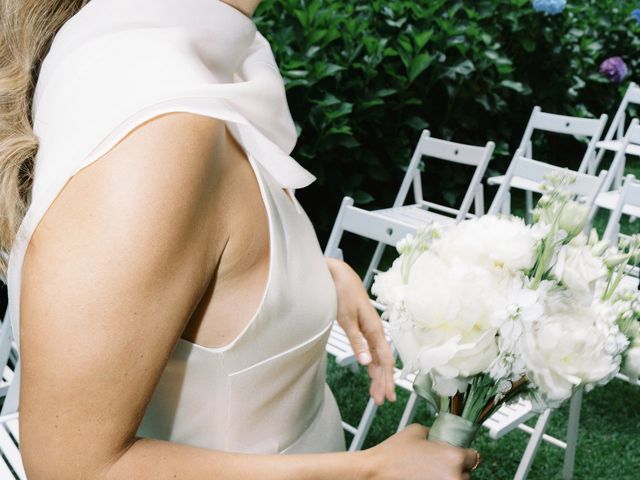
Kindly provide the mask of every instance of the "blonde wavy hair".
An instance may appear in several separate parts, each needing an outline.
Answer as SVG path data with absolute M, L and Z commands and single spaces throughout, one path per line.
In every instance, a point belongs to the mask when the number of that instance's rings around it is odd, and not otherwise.
M 42 61 L 49 49 L 54 36 L 66 21 L 91 0 L 0 0 L 0 278 L 6 278 L 8 254 L 15 239 L 18 228 L 28 208 L 32 183 L 33 163 L 38 147 L 38 140 L 33 131 L 31 110 L 34 90 Z

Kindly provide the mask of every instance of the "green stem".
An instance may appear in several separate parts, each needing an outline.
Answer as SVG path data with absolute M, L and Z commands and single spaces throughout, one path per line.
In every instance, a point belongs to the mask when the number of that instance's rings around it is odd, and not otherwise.
M 443 412 L 448 412 L 449 410 L 449 397 L 443 396 L 441 397 L 440 398 L 440 411 Z

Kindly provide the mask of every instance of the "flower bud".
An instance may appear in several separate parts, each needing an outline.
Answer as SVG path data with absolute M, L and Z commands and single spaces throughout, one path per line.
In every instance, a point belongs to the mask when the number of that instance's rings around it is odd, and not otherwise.
M 617 254 L 607 257 L 604 261 L 605 265 L 609 268 L 611 269 L 623 263 L 629 259 L 629 255 L 627 254 Z
M 586 223 L 589 209 L 586 205 L 573 201 L 569 201 L 564 207 L 561 212 L 558 221 L 559 228 L 566 231 L 571 236 L 576 236 L 582 231 Z
M 593 254 L 597 256 L 602 256 L 609 246 L 609 242 L 606 240 L 602 240 L 593 245 L 592 250 Z

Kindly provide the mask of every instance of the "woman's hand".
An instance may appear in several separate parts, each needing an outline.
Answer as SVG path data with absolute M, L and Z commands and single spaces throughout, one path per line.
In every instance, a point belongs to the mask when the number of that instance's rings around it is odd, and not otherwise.
M 480 456 L 476 450 L 455 448 L 444 443 L 427 441 L 428 428 L 414 424 L 376 446 L 361 452 L 363 456 L 362 464 L 365 472 L 365 477 L 374 480 L 471 480 L 471 473 L 480 461 Z
M 372 304 L 359 276 L 349 265 L 342 261 L 327 256 L 326 260 L 335 284 L 338 300 L 338 308 L 337 321 L 345 332 L 360 364 L 366 366 L 371 380 L 370 395 L 379 406 L 384 402 L 385 397 L 390 401 L 396 401 L 394 377 L 394 361 L 390 346 L 385 338 L 380 318 Z

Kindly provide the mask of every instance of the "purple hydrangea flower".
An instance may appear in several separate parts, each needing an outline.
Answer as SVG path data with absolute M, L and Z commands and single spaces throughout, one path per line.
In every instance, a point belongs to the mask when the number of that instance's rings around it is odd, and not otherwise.
M 631 12 L 631 17 L 635 18 L 638 23 L 640 23 L 640 8 L 638 9 L 636 9 Z
M 566 5 L 566 0 L 532 0 L 532 5 L 534 10 L 538 12 L 544 12 L 553 15 L 557 14 L 562 13 Z
M 625 78 L 628 73 L 628 68 L 622 58 L 617 56 L 609 58 L 602 62 L 600 66 L 599 71 L 613 83 L 620 83 Z

